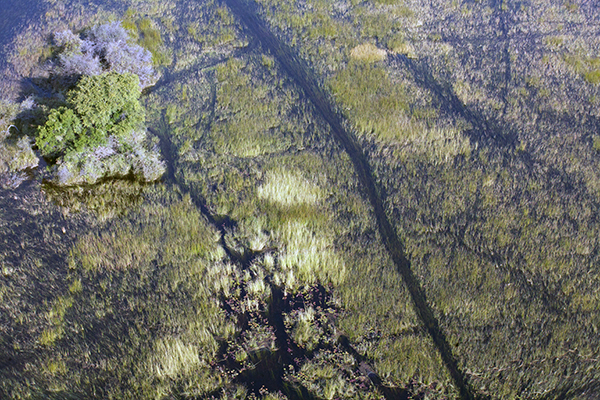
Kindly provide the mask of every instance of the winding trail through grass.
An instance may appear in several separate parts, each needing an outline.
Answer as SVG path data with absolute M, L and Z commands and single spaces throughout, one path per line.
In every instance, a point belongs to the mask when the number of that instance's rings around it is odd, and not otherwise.
M 379 230 L 386 248 L 397 267 L 405 282 L 415 306 L 416 312 L 433 341 L 454 382 L 462 399 L 475 399 L 474 391 L 468 383 L 453 354 L 451 347 L 442 331 L 431 307 L 427 301 L 425 292 L 417 278 L 411 269 L 411 265 L 405 254 L 404 247 L 385 211 L 382 198 L 377 188 L 368 162 L 354 134 L 345 128 L 345 119 L 334 107 L 334 102 L 321 87 L 318 81 L 304 61 L 298 58 L 292 48 L 278 40 L 250 9 L 249 5 L 239 0 L 225 0 L 227 5 L 248 30 L 249 34 L 256 37 L 266 50 L 270 51 L 313 104 L 317 112 L 329 125 L 336 139 L 343 147 L 351 159 L 355 170 L 374 211 L 377 219 Z

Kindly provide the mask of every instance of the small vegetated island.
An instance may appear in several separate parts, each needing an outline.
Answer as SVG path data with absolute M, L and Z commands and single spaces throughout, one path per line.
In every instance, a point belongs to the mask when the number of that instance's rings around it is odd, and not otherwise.
M 80 36 L 68 30 L 54 34 L 54 43 L 57 55 L 49 83 L 56 91 L 53 97 L 45 100 L 53 106 L 44 105 L 41 119 L 46 121 L 36 125 L 40 117 L 32 122 L 34 128 L 29 130 L 35 135 L 35 146 L 50 165 L 50 180 L 57 185 L 64 186 L 95 183 L 104 178 L 133 176 L 144 181 L 158 180 L 166 169 L 160 158 L 157 140 L 152 140 L 148 137 L 145 125 L 145 112 L 139 100 L 143 89 L 152 85 L 158 80 L 158 74 L 153 70 L 151 53 L 137 44 L 132 44 L 127 31 L 116 22 L 95 26 Z M 38 165 L 25 136 L 16 143 L 26 161 L 10 162 L 7 169 L 13 171 Z

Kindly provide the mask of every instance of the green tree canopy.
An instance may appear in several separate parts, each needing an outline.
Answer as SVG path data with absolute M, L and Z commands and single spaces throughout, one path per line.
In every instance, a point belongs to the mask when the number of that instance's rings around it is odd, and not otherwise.
M 92 76 L 83 76 L 74 89 L 67 94 L 68 106 L 52 110 L 46 123 L 38 128 L 37 145 L 44 156 L 58 157 L 72 151 L 80 151 L 86 148 L 91 148 L 105 143 L 110 135 L 119 137 L 134 130 L 143 128 L 145 117 L 144 110 L 138 101 L 141 94 L 138 77 L 130 73 L 121 74 L 113 72 Z

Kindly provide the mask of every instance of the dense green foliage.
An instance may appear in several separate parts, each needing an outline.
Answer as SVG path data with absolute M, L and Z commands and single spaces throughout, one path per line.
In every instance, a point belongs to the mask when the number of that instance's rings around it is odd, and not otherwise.
M 133 130 L 138 130 L 143 128 L 145 118 L 143 109 L 139 102 L 140 92 L 138 77 L 132 74 L 120 74 L 113 72 L 94 76 L 84 76 L 67 96 L 68 106 L 52 110 L 46 123 L 39 127 L 36 142 L 40 150 L 44 156 L 58 157 L 73 151 L 79 152 L 85 149 L 90 149 L 107 142 L 109 136 L 113 135 L 119 137 Z
M 61 155 L 68 149 L 74 147 L 75 141 L 79 141 L 82 134 L 83 128 L 80 118 L 76 115 L 72 109 L 64 107 L 60 107 L 51 111 L 45 124 L 38 129 L 37 145 L 41 152 L 46 156 L 57 156 Z M 106 138 L 101 136 L 99 142 Z

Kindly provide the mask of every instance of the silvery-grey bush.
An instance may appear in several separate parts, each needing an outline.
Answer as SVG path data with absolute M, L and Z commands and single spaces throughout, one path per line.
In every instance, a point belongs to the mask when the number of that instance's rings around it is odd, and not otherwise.
M 117 21 L 93 27 L 81 37 L 69 30 L 54 33 L 54 43 L 62 50 L 58 56 L 60 73 L 67 76 L 96 75 L 106 72 L 131 73 L 138 75 L 141 89 L 153 85 L 158 79 L 158 75 L 153 67 L 151 52 L 132 42 L 126 30 Z
M 150 150 L 152 144 L 145 131 L 133 131 L 119 138 L 111 136 L 106 145 L 100 146 L 91 151 L 72 153 L 65 156 L 58 163 L 53 166 L 54 183 L 63 186 L 86 184 L 92 184 L 104 177 L 126 176 L 132 174 L 143 180 L 148 182 L 157 180 L 163 175 L 166 169 L 165 164 L 160 158 L 158 151 Z

